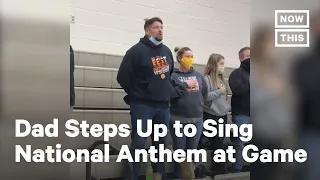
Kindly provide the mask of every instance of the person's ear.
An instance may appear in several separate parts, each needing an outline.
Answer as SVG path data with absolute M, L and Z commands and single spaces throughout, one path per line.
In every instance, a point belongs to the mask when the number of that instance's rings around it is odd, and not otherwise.
M 145 33 L 148 37 L 149 36 L 151 35 L 150 31 L 151 30 L 147 29 L 146 28 Z

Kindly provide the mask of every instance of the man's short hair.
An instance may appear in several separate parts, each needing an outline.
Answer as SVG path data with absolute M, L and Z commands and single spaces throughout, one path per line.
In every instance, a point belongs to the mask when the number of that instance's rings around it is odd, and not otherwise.
M 146 19 L 148 18 L 145 19 L 144 30 L 145 30 L 149 27 L 155 22 L 161 22 L 159 23 L 163 24 L 163 21 L 158 17 L 152 17 L 154 18 Z
M 240 49 L 238 53 L 239 58 L 241 58 L 243 54 L 246 50 L 250 50 L 250 47 L 244 47 Z

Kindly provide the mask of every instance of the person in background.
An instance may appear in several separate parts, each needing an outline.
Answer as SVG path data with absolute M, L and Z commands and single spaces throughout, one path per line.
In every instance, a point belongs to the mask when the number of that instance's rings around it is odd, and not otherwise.
M 293 73 L 292 82 L 294 82 L 297 95 L 297 115 L 296 113 L 299 129 L 299 137 L 298 144 L 299 148 L 306 150 L 308 160 L 304 163 L 298 164 L 297 169 L 300 174 L 296 176 L 296 180 L 318 180 L 320 176 L 319 166 L 320 168 L 320 158 L 319 154 L 320 150 L 320 112 L 319 114 L 320 106 L 320 70 L 319 72 L 320 64 L 320 10 L 314 11 L 310 23 L 310 31 L 313 42 L 308 50 L 303 56 L 299 57 L 293 66 Z
M 170 130 L 173 141 L 173 146 L 174 150 L 179 149 L 187 150 L 192 149 L 197 149 L 200 138 L 202 133 L 203 127 L 203 111 L 204 99 L 207 92 L 207 88 L 203 76 L 198 72 L 193 69 L 193 53 L 191 49 L 187 47 L 180 48 L 176 47 L 175 50 L 176 54 L 176 58 L 180 65 L 179 69 L 175 69 L 171 77 L 174 89 L 171 102 L 170 113 L 171 113 Z M 182 130 L 187 124 L 192 124 L 196 127 L 197 131 L 196 135 L 192 137 L 188 137 L 182 132 L 181 137 L 176 136 L 173 126 L 174 122 L 179 120 L 183 127 Z M 190 164 L 186 163 L 180 164 L 174 161 L 174 173 L 177 179 L 181 179 L 184 173 L 189 172 L 193 172 L 193 168 L 192 170 Z
M 274 30 L 273 26 L 266 23 L 252 30 L 251 47 L 252 51 L 251 56 L 251 73 L 250 86 L 251 90 L 250 94 L 251 116 L 251 120 L 253 127 L 253 138 L 250 144 L 254 144 L 259 149 L 268 149 L 272 151 L 275 149 L 293 149 L 292 143 L 294 139 L 292 135 L 294 131 L 293 127 L 294 123 L 293 113 L 291 112 L 290 101 L 290 89 L 292 89 L 287 79 L 287 65 L 290 63 L 283 58 L 281 51 L 275 47 Z M 250 176 L 253 179 L 266 180 L 292 180 L 291 173 L 288 172 L 292 163 L 265 163 L 258 160 L 258 161 L 251 163 L 250 170 L 251 171 Z
M 227 114 L 230 110 L 230 106 L 227 100 L 228 88 L 223 76 L 225 60 L 223 56 L 219 54 L 211 54 L 209 58 L 204 72 L 206 85 L 207 85 L 207 97 L 206 102 L 204 106 L 204 111 L 203 116 L 204 120 L 210 119 L 214 120 L 218 122 L 219 119 L 223 119 L 225 125 L 227 122 Z M 224 139 L 225 138 L 216 136 L 214 138 L 210 138 L 210 149 L 214 150 L 219 149 L 223 149 Z M 213 160 L 211 170 L 216 174 L 222 174 L 226 173 L 225 164 L 223 163 L 215 163 Z
M 169 105 L 172 91 L 171 76 L 173 69 L 173 56 L 171 50 L 162 43 L 163 35 L 163 22 L 158 16 L 145 21 L 144 27 L 145 35 L 139 42 L 128 50 L 125 55 L 120 66 L 117 77 L 117 81 L 127 94 L 124 99 L 126 103 L 130 105 L 131 125 L 132 129 L 131 138 L 131 150 L 133 154 L 136 149 L 144 149 L 147 138 L 145 137 L 140 137 L 137 133 L 137 120 L 142 119 L 142 131 L 147 132 L 147 120 L 152 118 L 152 124 L 163 124 L 168 126 L 170 115 Z M 155 180 L 166 179 L 165 163 L 152 163 Z M 133 180 L 137 180 L 140 173 L 140 163 L 138 162 L 133 163 Z M 165 144 L 165 138 L 161 138 L 158 142 L 154 142 L 152 137 L 152 144 L 157 149 L 160 144 Z
M 74 81 L 74 52 L 72 47 L 70 44 L 70 107 L 72 111 L 74 104 L 75 106 L 75 96 Z
M 244 47 L 238 53 L 241 64 L 239 68 L 235 69 L 229 76 L 229 85 L 231 89 L 232 93 L 231 103 L 232 119 L 233 123 L 239 127 L 243 124 L 251 124 L 250 117 L 250 47 Z M 233 165 L 232 172 L 241 172 L 242 170 L 243 162 L 242 151 L 244 147 L 244 142 L 241 141 L 240 138 L 236 138 L 235 146 L 236 152 L 236 161 Z

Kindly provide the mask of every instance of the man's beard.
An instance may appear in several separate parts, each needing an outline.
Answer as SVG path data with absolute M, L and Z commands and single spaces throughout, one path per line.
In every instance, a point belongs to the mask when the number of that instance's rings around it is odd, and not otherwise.
M 163 40 L 162 36 L 161 38 L 156 37 L 154 38 L 158 41 L 162 41 Z

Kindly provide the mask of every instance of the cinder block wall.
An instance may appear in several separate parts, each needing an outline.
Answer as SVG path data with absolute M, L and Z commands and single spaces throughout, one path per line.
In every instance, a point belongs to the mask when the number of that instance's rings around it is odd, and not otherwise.
M 172 49 L 176 46 L 188 46 L 193 49 L 195 56 L 195 62 L 201 64 L 205 64 L 208 58 L 211 53 L 220 53 L 226 57 L 228 67 L 237 67 L 239 64 L 237 53 L 241 47 L 250 45 L 250 0 L 165 0 L 161 1 L 155 0 L 71 0 L 71 12 L 75 17 L 75 23 L 71 24 L 71 43 L 75 50 L 120 55 L 124 55 L 125 51 L 139 40 L 144 34 L 143 27 L 144 19 L 153 16 L 158 16 L 162 18 L 164 22 L 164 43 Z

